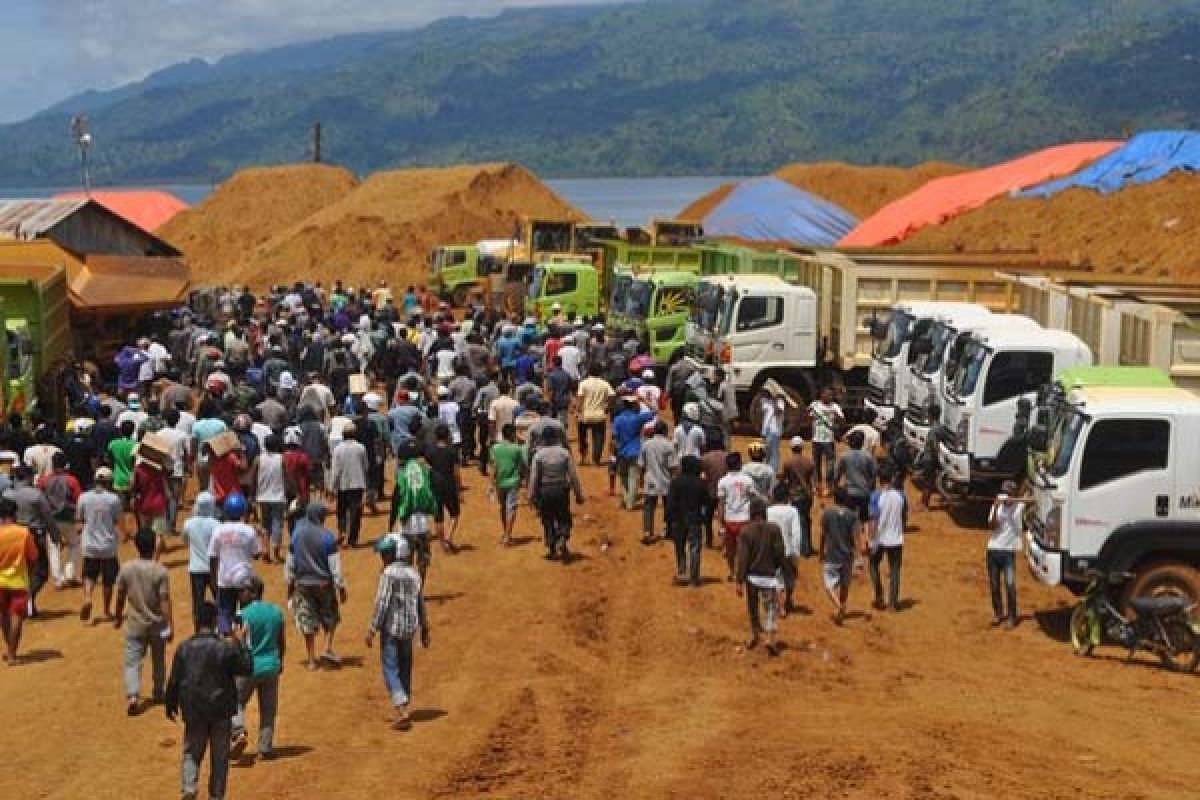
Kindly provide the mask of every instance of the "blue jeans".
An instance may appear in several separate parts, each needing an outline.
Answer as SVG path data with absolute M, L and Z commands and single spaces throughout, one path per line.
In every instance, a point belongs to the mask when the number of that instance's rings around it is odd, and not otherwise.
M 764 445 L 766 450 L 767 463 L 777 475 L 780 469 L 780 456 L 781 432 L 772 432 L 763 434 Z
M 392 700 L 393 706 L 399 708 L 407 706 L 411 698 L 413 651 L 413 638 L 398 638 L 382 632 L 380 643 L 381 664 L 384 681 Z
M 994 617 L 1001 620 L 1005 616 L 1001 593 L 1002 589 L 1001 584 L 1005 584 L 1003 588 L 1007 605 L 1007 617 L 1014 623 L 1018 622 L 1017 600 L 1015 580 L 1015 552 L 989 549 L 987 553 L 987 566 Z
M 261 525 L 268 535 L 272 547 L 279 547 L 282 542 L 283 527 L 287 508 L 286 502 L 259 502 Z

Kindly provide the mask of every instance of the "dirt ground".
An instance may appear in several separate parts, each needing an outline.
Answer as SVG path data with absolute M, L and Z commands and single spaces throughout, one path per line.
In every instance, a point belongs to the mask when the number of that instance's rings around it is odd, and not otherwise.
M 362 643 L 379 564 L 371 550 L 352 551 L 346 559 L 351 592 L 337 642 L 346 663 L 339 671 L 305 672 L 300 638 L 290 629 L 277 732 L 278 761 L 238 764 L 230 773 L 230 798 L 396 797 L 749 798 L 1148 798 L 1197 797 L 1200 769 L 1190 744 L 1200 731 L 1197 677 L 1168 674 L 1147 656 L 1127 665 L 1112 647 L 1091 661 L 1074 658 L 1064 638 L 1067 594 L 1038 586 L 1023 569 L 1019 575 L 1023 622 L 1015 632 L 991 628 L 983 562 L 985 535 L 978 522 L 960 528 L 945 512 L 915 513 L 905 547 L 903 594 L 906 611 L 869 614 L 869 581 L 858 578 L 850 599 L 857 612 L 842 630 L 831 624 L 815 561 L 804 563 L 798 597 L 807 610 L 782 621 L 782 657 L 744 651 L 745 612 L 715 551 L 705 551 L 702 589 L 674 588 L 671 545 L 639 545 L 640 513 L 621 513 L 607 493 L 604 468 L 583 469 L 588 503 L 576 511 L 575 562 L 568 566 L 543 561 L 537 519 L 522 507 L 516 548 L 499 548 L 497 513 L 476 470 L 468 470 L 460 555 L 435 554 L 428 589 L 433 647 L 416 652 L 413 732 L 391 732 L 377 654 Z M 79 590 L 43 593 L 45 614 L 27 627 L 26 664 L 0 670 L 6 732 L 0 798 L 144 798 L 177 796 L 181 726 L 167 721 L 158 706 L 133 719 L 125 717 L 121 683 L 122 636 L 106 625 L 78 621 Z M 169 553 L 179 628 L 190 631 L 185 552 Z M 282 603 L 281 566 L 262 566 L 270 599 Z M 387 518 L 367 519 L 366 531 L 373 540 Z

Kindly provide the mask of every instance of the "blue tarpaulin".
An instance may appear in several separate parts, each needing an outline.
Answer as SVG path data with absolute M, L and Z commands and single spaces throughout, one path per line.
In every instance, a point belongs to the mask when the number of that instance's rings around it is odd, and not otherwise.
M 838 206 L 775 177 L 764 177 L 744 181 L 704 218 L 703 225 L 706 236 L 730 236 L 753 241 L 787 242 L 817 246 L 832 246 L 856 226 L 859 220 Z
M 1020 193 L 1021 197 L 1049 197 L 1071 188 L 1089 188 L 1104 194 L 1113 193 L 1130 184 L 1141 184 L 1153 182 L 1175 171 L 1200 171 L 1200 134 L 1183 131 L 1154 131 L 1137 134 L 1124 145 L 1086 168 L 1070 176 L 1033 187 Z

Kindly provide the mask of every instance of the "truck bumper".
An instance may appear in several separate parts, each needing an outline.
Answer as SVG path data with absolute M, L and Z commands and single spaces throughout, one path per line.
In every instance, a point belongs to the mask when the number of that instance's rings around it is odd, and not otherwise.
M 908 444 L 918 452 L 924 449 L 926 439 L 930 429 L 928 426 L 920 426 L 915 424 L 906 418 L 903 423 L 903 434 Z
M 971 479 L 971 461 L 969 453 L 959 453 L 952 451 L 943 443 L 939 443 L 939 461 L 941 468 L 952 482 L 963 484 L 969 484 Z
M 1048 585 L 1059 585 L 1062 581 L 1062 571 L 1063 557 L 1061 553 L 1051 551 L 1043 548 L 1031 534 L 1025 532 L 1027 560 L 1032 574 L 1040 581 Z
M 887 405 L 877 404 L 868 397 L 863 399 L 863 404 L 865 408 L 874 410 L 877 414 L 875 426 L 881 429 L 885 429 L 898 412 L 897 406 L 892 405 Z

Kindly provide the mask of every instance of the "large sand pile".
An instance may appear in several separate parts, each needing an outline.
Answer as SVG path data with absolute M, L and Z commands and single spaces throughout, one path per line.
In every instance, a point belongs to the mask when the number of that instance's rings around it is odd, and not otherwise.
M 377 173 L 358 185 L 342 170 L 349 183 L 343 191 L 331 191 L 325 176 L 313 172 L 313 182 L 278 183 L 268 195 L 240 173 L 199 209 L 195 220 L 184 220 L 189 238 L 168 238 L 180 246 L 191 263 L 209 282 L 243 282 L 260 287 L 304 278 L 329 280 L 338 276 L 352 286 L 385 279 L 395 285 L 425 280 L 427 253 L 437 245 L 511 236 L 521 215 L 584 220 L 584 215 L 569 205 L 524 168 L 511 164 L 483 164 L 447 168 L 403 170 Z M 210 204 L 222 213 L 203 213 Z
M 808 164 L 802 163 L 784 166 L 772 174 L 798 187 L 836 204 L 860 218 L 864 218 L 896 199 L 908 194 L 931 180 L 965 171 L 967 167 L 941 162 L 928 162 L 912 167 L 860 166 L 836 162 L 820 162 Z M 680 213 L 680 218 L 701 220 L 735 188 L 737 184 L 725 184 L 695 201 Z
M 1098 271 L 1137 274 L 1183 281 L 1200 281 L 1200 176 L 1176 173 L 1154 183 L 1129 187 L 1108 196 L 1086 189 L 1072 189 L 1048 199 L 1001 198 L 939 226 L 927 227 L 900 245 L 899 249 L 945 251 L 1032 250 L 1046 257 L 1066 259 L 1079 264 L 1090 264 Z
M 314 212 L 342 198 L 358 185 L 354 175 L 344 168 L 317 164 L 307 164 L 245 169 L 237 173 L 202 203 L 174 217 L 156 232 L 184 252 L 197 277 L 213 274 L 224 275 L 247 265 L 247 260 L 256 247 L 304 219 Z

